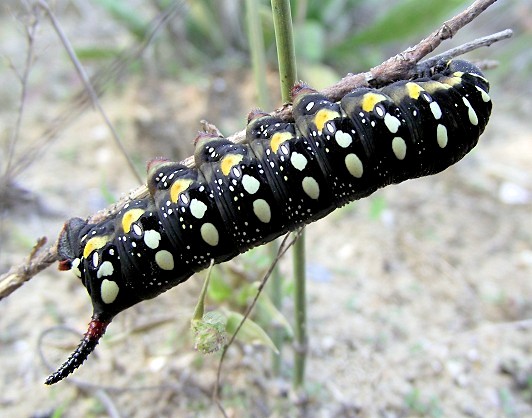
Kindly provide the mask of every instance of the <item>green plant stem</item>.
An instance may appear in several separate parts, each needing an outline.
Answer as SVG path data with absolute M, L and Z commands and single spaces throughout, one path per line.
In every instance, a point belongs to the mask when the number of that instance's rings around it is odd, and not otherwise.
M 294 46 L 292 28 L 292 22 L 290 4 L 289 0 L 271 0 L 275 34 L 278 56 L 278 61 L 280 77 L 282 100 L 288 103 L 291 99 L 290 92 L 296 80 L 296 63 Z
M 294 301 L 295 309 L 295 321 L 294 340 L 295 348 L 293 387 L 294 391 L 298 391 L 303 387 L 304 381 L 307 346 L 306 324 L 305 263 L 305 249 L 303 232 L 294 246 L 293 259 L 294 267 L 295 297 Z M 271 0 L 278 56 L 282 98 L 286 102 L 291 100 L 290 91 L 296 80 L 296 63 L 292 29 L 292 20 L 289 0 Z
M 248 36 L 250 44 L 254 82 L 258 95 L 257 100 L 259 107 L 266 110 L 271 108 L 270 100 L 266 76 L 266 63 L 263 32 L 259 12 L 259 4 L 258 0 L 246 0 L 246 17 L 248 29 Z M 272 374 L 278 377 L 281 373 L 281 355 L 284 335 L 283 331 L 275 323 L 271 330 L 271 338 L 280 353 L 272 353 Z M 277 309 L 281 312 L 282 296 L 281 277 L 277 265 L 272 271 L 268 287 L 269 292 L 272 302 Z M 276 240 L 268 244 L 268 250 L 272 262 L 276 259 L 279 248 Z
M 295 313 L 294 342 L 295 346 L 294 361 L 293 389 L 297 392 L 302 388 L 304 384 L 307 347 L 307 332 L 306 309 L 306 279 L 305 256 L 305 238 L 304 231 L 301 231 L 300 237 L 295 243 L 293 247 L 293 265 L 295 285 L 294 305 Z

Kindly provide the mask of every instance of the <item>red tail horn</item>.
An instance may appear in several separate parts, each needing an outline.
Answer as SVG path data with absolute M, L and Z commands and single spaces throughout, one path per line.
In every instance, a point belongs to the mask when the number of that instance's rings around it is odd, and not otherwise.
M 54 373 L 46 379 L 45 384 L 50 385 L 56 383 L 65 378 L 81 365 L 94 350 L 100 339 L 104 334 L 107 327 L 111 321 L 111 319 L 105 320 L 98 318 L 98 315 L 93 315 L 87 331 L 77 348 L 70 356 L 66 362 Z

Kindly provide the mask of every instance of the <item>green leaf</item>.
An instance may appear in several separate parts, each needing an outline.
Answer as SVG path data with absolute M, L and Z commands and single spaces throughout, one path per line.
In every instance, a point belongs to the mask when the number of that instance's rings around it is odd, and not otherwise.
M 120 54 L 120 50 L 116 48 L 100 47 L 83 47 L 77 48 L 75 50 L 77 57 L 81 60 L 100 60 L 104 59 L 113 58 Z
M 250 319 L 247 318 L 240 329 L 236 337 L 240 341 L 250 344 L 258 344 L 266 346 L 272 349 L 275 353 L 279 353 L 278 349 L 262 327 Z M 231 311 L 227 313 L 227 322 L 226 331 L 230 334 L 234 334 L 244 317 L 243 315 L 237 312 Z
M 115 20 L 121 23 L 133 34 L 139 39 L 143 39 L 146 33 L 148 26 L 148 22 L 142 18 L 135 8 L 131 7 L 129 2 L 121 0 L 96 0 Z
M 259 309 L 262 313 L 264 317 L 267 317 L 271 324 L 281 326 L 285 331 L 287 335 L 291 338 L 293 337 L 293 331 L 291 326 L 286 318 L 273 303 L 270 298 L 266 293 L 263 293 L 258 300 L 257 304 Z
M 220 268 L 214 268 L 211 273 L 211 277 L 209 286 L 208 291 L 209 298 L 214 302 L 218 303 L 229 300 L 233 296 L 234 291 L 229 284 L 225 281 L 220 273 Z

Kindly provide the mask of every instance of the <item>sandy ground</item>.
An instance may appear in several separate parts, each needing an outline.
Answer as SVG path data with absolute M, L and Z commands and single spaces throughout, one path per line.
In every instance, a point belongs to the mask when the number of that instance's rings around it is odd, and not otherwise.
M 526 96 L 514 104 L 515 90 L 492 87 L 495 106 L 492 119 L 476 150 L 463 161 L 442 174 L 384 189 L 367 199 L 350 205 L 307 228 L 309 355 L 307 365 L 307 398 L 303 401 L 290 391 L 290 373 L 293 361 L 290 345 L 283 347 L 283 376 L 272 376 L 268 349 L 237 344 L 230 349 L 222 374 L 223 403 L 229 416 L 240 417 L 504 417 L 532 417 L 532 190 L 532 126 L 529 113 L 532 103 Z M 49 371 L 39 356 L 41 352 L 52 367 L 58 366 L 75 346 L 90 317 L 90 303 L 84 288 L 72 275 L 49 268 L 0 304 L 0 417 L 116 416 L 133 417 L 200 417 L 221 416 L 211 398 L 219 356 L 195 353 L 187 328 L 203 278 L 197 277 L 153 300 L 134 307 L 116 318 L 95 354 L 72 378 L 51 388 L 42 384 Z M 39 149 L 39 157 L 25 165 L 12 184 L 16 198 L 9 197 L 10 209 L 2 216 L 1 272 L 26 256 L 38 236 L 54 238 L 66 218 L 87 215 L 105 206 L 107 193 L 116 197 L 136 185 L 97 113 L 88 111 L 61 132 L 60 138 L 44 148 L 39 141 L 45 128 L 69 104 L 66 98 L 76 84 L 74 75 L 39 85 L 47 76 L 44 68 L 36 66 L 36 82 L 30 91 L 30 104 L 20 140 L 20 150 Z M 232 73 L 197 86 L 163 80 L 156 83 L 132 77 L 127 84 L 107 93 L 102 103 L 140 167 L 148 155 L 172 155 L 176 160 L 191 153 L 190 142 L 212 99 L 227 106 L 211 106 L 207 117 L 231 133 L 242 128 L 245 114 L 253 105 L 251 88 L 234 88 L 249 77 Z M 1 122 L 6 130 L 12 128 L 17 112 L 16 94 L 5 88 Z M 286 256 L 280 267 L 288 282 L 290 274 L 290 258 Z M 293 305 L 289 296 L 285 300 L 285 314 L 290 320 Z M 247 272 L 251 280 L 261 279 L 260 271 Z M 247 264 L 245 257 L 239 257 L 235 265 Z M 176 129 L 182 142 L 174 141 Z M 231 107 L 232 118 L 224 113 Z

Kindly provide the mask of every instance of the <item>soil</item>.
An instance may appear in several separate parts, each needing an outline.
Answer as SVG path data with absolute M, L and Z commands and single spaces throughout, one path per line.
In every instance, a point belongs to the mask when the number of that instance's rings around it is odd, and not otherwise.
M 266 347 L 237 343 L 229 349 L 221 375 L 221 401 L 229 417 L 532 417 L 532 156 L 531 93 L 527 96 L 510 87 L 491 86 L 494 105 L 492 119 L 477 148 L 461 162 L 440 174 L 387 188 L 339 210 L 306 228 L 308 344 L 305 394 L 291 391 L 290 375 L 293 365 L 293 350 L 289 342 L 282 349 L 282 375 L 274 376 L 270 365 L 271 353 Z M 203 355 L 194 350 L 189 323 L 204 277 L 199 275 L 153 300 L 135 306 L 117 317 L 94 354 L 72 377 L 50 388 L 43 384 L 45 377 L 68 356 L 85 330 L 91 314 L 90 302 L 78 279 L 53 267 L 46 270 L 0 303 L 0 417 L 118 416 L 131 417 L 211 417 L 222 416 L 212 397 L 220 354 Z M 66 218 L 92 214 L 137 185 L 99 113 L 87 109 L 71 123 L 60 125 L 58 138 L 43 145 L 44 133 L 65 110 L 72 107 L 69 97 L 80 88 L 73 70 L 52 33 L 43 29 L 38 42 L 39 58 L 32 73 L 13 172 L 1 222 L 0 273 L 25 258 L 40 235 L 54 240 Z M 197 121 L 206 118 L 230 134 L 244 127 L 246 113 L 255 106 L 250 74 L 232 70 L 206 81 L 191 83 L 133 75 L 106 93 L 101 103 L 137 163 L 161 154 L 178 160 L 192 153 L 191 143 L 199 126 Z M 1 73 L 2 170 L 6 163 L 8 143 L 18 112 L 19 85 L 12 70 L 5 67 Z M 3 51 L 18 69 L 23 68 L 24 36 L 11 15 L 2 15 Z M 282 312 L 292 322 L 293 308 L 289 285 Z M 280 264 L 286 282 L 290 282 L 291 260 L 287 255 Z M 261 271 L 246 271 L 247 280 L 261 280 Z M 248 255 L 235 259 L 234 270 L 247 263 Z M 36 158 L 24 160 L 34 149 Z

